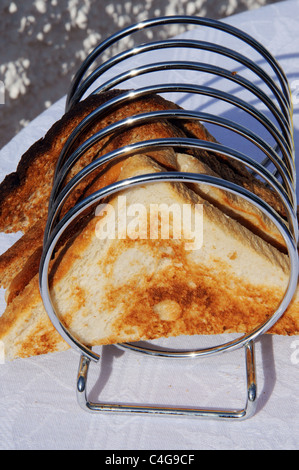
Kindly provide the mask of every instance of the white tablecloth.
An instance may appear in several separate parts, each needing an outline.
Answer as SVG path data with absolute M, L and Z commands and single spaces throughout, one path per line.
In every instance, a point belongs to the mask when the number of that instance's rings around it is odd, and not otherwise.
M 299 337 L 274 337 L 266 335 L 257 341 L 256 352 L 258 391 L 257 412 L 253 418 L 237 422 L 131 415 L 91 414 L 84 411 L 76 403 L 75 386 L 79 355 L 71 350 L 65 352 L 0 364 L 0 449 L 102 449 L 106 450 L 125 449 L 185 450 L 218 449 L 299 449 L 299 399 L 298 395 L 299 375 Z M 113 401 L 120 403 L 148 403 L 190 405 L 205 407 L 215 407 L 242 408 L 245 402 L 245 380 L 244 355 L 242 350 L 197 360 L 179 361 L 149 358 L 122 351 L 113 346 L 102 348 L 102 364 L 91 365 L 88 397 L 92 400 Z M 279 61 L 286 73 L 293 89 L 295 144 L 299 145 L 299 1 L 285 1 L 276 4 L 229 18 L 225 21 L 249 33 L 266 46 Z M 47 130 L 64 112 L 64 97 L 29 125 L 6 146 L 0 151 L 0 179 L 15 169 L 20 157 L 30 144 L 43 135 Z M 19 235 L 1 236 L 0 244 L 2 253 Z M 217 32 L 204 30 L 205 39 L 212 41 L 217 39 Z M 202 37 L 202 27 L 187 33 L 193 37 Z M 205 109 L 212 113 L 215 106 L 207 101 Z M 3 313 L 5 306 L 2 291 L 0 307 Z M 225 108 L 216 110 L 219 114 L 226 115 Z M 239 51 L 246 52 L 246 46 L 241 45 Z

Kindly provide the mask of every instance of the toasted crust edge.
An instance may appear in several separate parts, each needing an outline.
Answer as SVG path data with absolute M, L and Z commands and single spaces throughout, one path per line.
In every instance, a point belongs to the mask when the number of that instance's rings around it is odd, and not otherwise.
M 84 100 L 76 104 L 76 107 L 72 108 L 66 113 L 56 122 L 52 126 L 43 137 L 35 142 L 22 156 L 18 164 L 16 171 L 8 174 L 0 184 L 0 218 L 1 220 L 2 209 L 8 196 L 9 196 L 14 192 L 16 188 L 22 185 L 25 179 L 28 170 L 33 161 L 39 158 L 44 154 L 50 151 L 55 141 L 63 131 L 70 121 L 74 119 L 80 119 L 90 109 L 92 109 L 117 96 L 124 92 L 123 90 L 112 90 L 102 95 L 90 95 Z

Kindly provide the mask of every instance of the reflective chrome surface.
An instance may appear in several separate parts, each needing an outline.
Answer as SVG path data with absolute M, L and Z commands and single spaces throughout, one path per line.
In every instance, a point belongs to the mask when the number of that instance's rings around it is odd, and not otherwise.
M 289 87 L 286 76 L 277 62 L 266 49 L 253 38 L 233 27 L 215 20 L 183 16 L 175 16 L 150 20 L 131 26 L 108 38 L 96 47 L 83 63 L 74 79 L 67 98 L 66 111 L 81 100 L 96 80 L 98 85 L 92 93 L 100 93 L 125 83 L 130 78 L 149 74 L 163 70 L 168 78 L 173 70 L 191 70 L 200 74 L 208 73 L 232 81 L 252 93 L 268 109 L 266 113 L 244 100 L 223 90 L 192 83 L 174 83 L 170 81 L 139 87 L 133 90 L 127 90 L 121 95 L 111 99 L 85 117 L 67 139 L 58 161 L 50 200 L 48 218 L 44 238 L 44 248 L 40 266 L 40 290 L 46 310 L 55 328 L 70 345 L 81 354 L 77 383 L 77 395 L 80 406 L 90 411 L 140 413 L 160 415 L 244 419 L 254 414 L 257 394 L 256 388 L 254 352 L 254 341 L 276 323 L 288 306 L 297 287 L 298 267 L 298 236 L 297 205 L 295 183 L 296 179 L 292 122 L 292 108 Z M 76 339 L 64 326 L 58 317 L 51 299 L 48 280 L 49 265 L 57 244 L 71 223 L 86 209 L 93 207 L 105 198 L 130 187 L 162 182 L 198 183 L 219 188 L 238 195 L 251 203 L 266 215 L 275 225 L 285 241 L 290 261 L 290 273 L 288 287 L 277 309 L 266 322 L 247 334 L 226 343 L 211 347 L 176 351 L 146 347 L 129 343 L 117 345 L 120 349 L 149 356 L 176 359 L 190 359 L 244 348 L 247 379 L 247 400 L 243 410 L 207 410 L 192 408 L 159 407 L 90 403 L 87 396 L 87 378 L 90 361 L 99 362 L 100 355 Z M 154 150 L 171 146 L 184 149 L 199 149 L 219 153 L 230 159 L 243 163 L 249 170 L 260 178 L 278 195 L 286 214 L 285 220 L 262 199 L 240 186 L 222 179 L 202 174 L 175 172 L 164 172 L 133 177 L 110 185 L 90 195 L 78 203 L 61 219 L 61 210 L 67 198 L 77 185 L 93 172 L 108 162 L 116 162 L 120 159 L 147 150 Z M 236 134 L 252 144 L 265 155 L 261 164 L 250 155 L 218 143 L 189 138 L 157 139 L 132 144 L 96 159 L 79 172 L 65 185 L 66 178 L 75 163 L 91 146 L 104 137 L 110 136 L 136 125 L 158 119 L 185 120 L 197 120 L 218 126 Z M 96 133 L 73 150 L 77 141 L 95 121 L 101 119 L 107 111 L 136 99 L 156 93 L 170 93 L 174 92 L 215 98 L 247 113 L 264 128 L 275 142 L 274 147 L 255 131 L 227 118 L 200 111 L 178 109 L 139 114 L 115 123 Z M 209 42 L 184 39 L 180 40 L 173 39 L 142 44 L 109 58 L 88 75 L 90 66 L 116 42 L 143 29 L 165 26 L 170 24 L 181 24 L 212 28 L 242 40 L 262 57 L 274 72 L 275 78 L 249 58 L 225 46 Z M 161 61 L 139 66 L 126 72 L 118 73 L 106 81 L 99 82 L 104 73 L 128 58 L 149 52 L 182 47 L 213 52 L 232 59 L 251 70 L 268 88 L 274 99 L 270 98 L 267 93 L 247 79 L 226 69 L 208 63 L 189 61 Z M 269 170 L 270 165 L 274 165 L 274 170 Z
M 257 390 L 255 373 L 254 342 L 249 342 L 244 346 L 245 352 L 245 361 L 247 385 L 245 406 L 241 409 L 234 409 L 226 410 L 202 408 L 180 407 L 168 407 L 140 405 L 127 405 L 111 403 L 96 403 L 88 401 L 87 392 L 87 385 L 88 371 L 90 364 L 90 359 L 84 355 L 81 355 L 79 366 L 76 391 L 77 395 L 77 400 L 82 409 L 92 412 L 109 412 L 127 414 L 133 413 L 159 416 L 204 418 L 213 419 L 232 419 L 243 420 L 254 415 L 257 403 L 256 398 L 257 394 Z

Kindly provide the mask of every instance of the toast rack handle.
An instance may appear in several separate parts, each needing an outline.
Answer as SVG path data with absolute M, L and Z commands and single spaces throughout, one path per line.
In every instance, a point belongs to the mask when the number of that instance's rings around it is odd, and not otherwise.
M 247 383 L 247 397 L 245 407 L 239 410 L 217 409 L 207 409 L 183 407 L 168 407 L 141 405 L 128 405 L 112 403 L 97 403 L 89 402 L 87 396 L 87 379 L 90 362 L 90 359 L 83 354 L 81 354 L 77 379 L 77 400 L 82 409 L 91 412 L 108 412 L 133 414 L 143 414 L 159 416 L 166 416 L 218 419 L 233 419 L 244 420 L 254 415 L 256 408 L 257 389 L 256 382 L 255 365 L 254 342 L 252 340 L 243 346 L 245 350 L 245 359 Z

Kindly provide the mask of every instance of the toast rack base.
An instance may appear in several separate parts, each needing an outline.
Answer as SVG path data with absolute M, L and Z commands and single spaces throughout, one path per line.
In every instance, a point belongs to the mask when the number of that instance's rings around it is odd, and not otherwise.
M 250 341 L 242 347 L 245 349 L 245 361 L 247 385 L 245 407 L 242 409 L 212 409 L 184 407 L 164 406 L 147 405 L 107 403 L 96 403 L 88 401 L 87 392 L 87 381 L 90 362 L 90 358 L 82 354 L 80 358 L 76 390 L 78 403 L 83 410 L 90 412 L 113 413 L 159 416 L 199 418 L 220 419 L 228 419 L 243 420 L 253 416 L 255 414 L 257 402 L 257 389 L 255 369 L 254 341 Z

